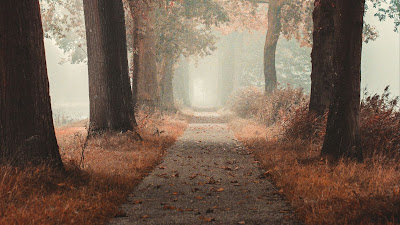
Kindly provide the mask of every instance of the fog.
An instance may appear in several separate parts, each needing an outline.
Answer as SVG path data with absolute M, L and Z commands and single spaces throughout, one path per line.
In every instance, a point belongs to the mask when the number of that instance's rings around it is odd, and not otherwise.
M 191 105 L 197 107 L 215 107 L 222 106 L 227 100 L 227 95 L 233 91 L 225 87 L 230 85 L 235 89 L 246 86 L 263 86 L 263 51 L 265 32 L 249 31 L 235 32 L 226 35 L 218 33 L 218 39 L 217 48 L 212 55 L 202 58 L 189 59 L 189 94 Z M 68 62 L 61 63 L 67 56 L 52 40 L 46 39 L 45 44 L 51 96 L 53 110 L 55 117 L 62 116 L 75 119 L 88 117 L 89 110 L 87 66 L 85 63 L 75 64 Z M 400 95 L 400 34 L 393 31 L 394 25 L 391 19 L 381 22 L 373 16 L 374 12 L 370 10 L 366 16 L 366 21 L 376 26 L 379 33 L 378 39 L 363 45 L 362 64 L 362 87 L 367 89 L 369 93 L 381 93 L 386 86 L 390 84 L 392 95 Z M 281 85 L 289 84 L 296 87 L 302 87 L 307 93 L 310 89 L 310 74 L 311 68 L 310 55 L 311 49 L 307 47 L 302 47 L 295 41 L 288 41 L 281 37 L 278 43 L 276 60 L 278 81 Z M 178 96 L 176 101 L 180 101 Z

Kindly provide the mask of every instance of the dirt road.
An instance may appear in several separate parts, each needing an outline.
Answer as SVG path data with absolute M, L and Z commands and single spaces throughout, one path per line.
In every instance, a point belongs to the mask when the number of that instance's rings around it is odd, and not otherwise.
M 112 219 L 111 224 L 205 224 L 209 223 L 214 224 L 296 224 L 293 220 L 293 215 L 290 208 L 280 196 L 277 189 L 266 179 L 262 176 L 263 172 L 259 170 L 257 164 L 252 157 L 237 140 L 219 115 L 215 113 L 199 112 L 195 116 L 182 137 L 168 151 L 163 161 L 135 190 L 129 198 L 129 202 L 121 207 L 126 212 L 126 216 Z

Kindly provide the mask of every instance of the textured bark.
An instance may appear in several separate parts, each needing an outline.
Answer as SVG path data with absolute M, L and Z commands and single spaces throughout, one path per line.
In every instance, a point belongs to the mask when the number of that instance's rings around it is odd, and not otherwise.
M 277 44 L 278 42 L 282 26 L 281 23 L 281 11 L 282 5 L 281 1 L 270 1 L 268 8 L 268 25 L 266 39 L 264 49 L 264 67 L 265 85 L 265 89 L 266 93 L 270 93 L 274 91 L 277 87 L 277 80 L 275 62 Z
M 139 51 L 138 53 L 139 47 L 139 29 L 140 31 L 139 22 L 139 14 L 136 10 L 135 12 L 135 7 L 133 3 L 133 1 L 128 1 L 129 3 L 131 16 L 134 23 L 133 40 L 133 44 L 132 63 L 133 67 L 132 76 L 132 82 L 131 86 L 132 94 L 132 103 L 134 112 L 136 113 L 137 108 L 138 104 L 138 77 L 140 73 L 140 64 Z
M 38 0 L 23 1 L 3 0 L 0 3 L 0 161 L 11 163 L 15 165 L 25 165 L 29 163 L 37 164 L 43 163 L 62 168 L 62 163 L 55 135 L 50 102 L 48 78 L 47 74 L 42 25 Z
M 153 109 L 158 105 L 159 99 L 157 76 L 156 53 L 155 42 L 156 44 L 156 39 L 153 26 L 154 20 L 154 12 L 152 8 L 152 4 L 137 4 L 133 1 L 129 1 L 131 13 L 135 21 L 136 28 L 135 31 L 135 37 L 134 44 L 137 51 L 134 56 L 137 60 L 134 61 L 137 62 L 137 72 L 134 72 L 137 77 L 137 104 L 149 107 Z
M 361 69 L 362 36 L 364 8 L 365 0 L 336 0 L 336 10 L 334 18 L 335 34 L 334 59 L 335 71 L 337 75 L 335 83 L 335 88 L 334 97 L 330 105 L 326 133 L 321 155 L 336 160 L 342 157 L 351 158 L 362 160 L 362 152 L 360 142 L 359 114 L 360 108 L 360 91 Z
M 87 42 L 88 50 L 89 88 L 90 110 L 90 115 L 89 136 L 107 131 L 113 131 L 124 132 L 132 129 L 136 123 L 133 110 L 132 99 L 129 78 L 126 39 L 125 23 L 123 5 L 121 0 L 115 0 L 111 1 L 105 0 L 83 0 L 84 6 Z
M 311 90 L 309 112 L 316 114 L 318 116 L 322 116 L 328 108 L 329 106 L 332 95 L 334 82 L 334 67 L 333 63 L 334 47 L 334 6 L 331 0 L 316 0 L 314 4 L 313 19 L 314 24 L 313 39 L 313 46 L 311 56 L 312 61 L 311 86 Z

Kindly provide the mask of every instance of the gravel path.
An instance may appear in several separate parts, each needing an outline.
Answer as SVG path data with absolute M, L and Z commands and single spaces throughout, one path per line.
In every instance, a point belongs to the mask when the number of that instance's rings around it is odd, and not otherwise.
M 121 207 L 127 216 L 114 218 L 110 224 L 205 224 L 209 223 L 214 224 L 295 224 L 291 209 L 280 196 L 277 189 L 267 179 L 263 178 L 262 174 L 253 158 L 237 140 L 219 115 L 215 113 L 199 112 L 195 116 L 182 137 L 168 151 L 162 163 L 147 177 L 141 183 L 129 197 L 129 202 Z

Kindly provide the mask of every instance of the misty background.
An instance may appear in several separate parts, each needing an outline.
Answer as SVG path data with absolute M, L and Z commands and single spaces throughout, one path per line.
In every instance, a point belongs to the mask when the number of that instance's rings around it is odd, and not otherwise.
M 225 83 L 218 79 L 221 68 L 222 57 L 224 46 L 233 46 L 235 56 L 230 63 L 235 66 L 229 66 L 230 75 L 236 78 L 230 82 L 236 82 L 237 87 L 252 86 L 264 86 L 263 69 L 263 50 L 266 32 L 252 31 L 244 31 L 227 34 L 216 34 L 219 38 L 216 51 L 211 55 L 201 59 L 191 59 L 189 68 L 190 74 L 190 97 L 192 106 L 199 107 L 212 107 L 222 105 L 218 97 Z M 81 119 L 89 117 L 88 77 L 86 63 L 73 64 L 62 59 L 67 58 L 62 49 L 56 46 L 55 42 L 49 39 L 45 39 L 46 56 L 50 85 L 50 92 L 53 110 L 55 119 Z M 362 65 L 362 88 L 366 87 L 369 93 L 382 93 L 383 89 L 389 85 L 392 95 L 396 96 L 400 95 L 400 34 L 394 31 L 393 20 L 389 18 L 385 21 L 379 21 L 374 15 L 375 11 L 371 8 L 366 15 L 366 21 L 377 28 L 379 36 L 376 40 L 363 44 Z M 288 41 L 281 36 L 278 45 L 276 62 L 278 81 L 281 85 L 289 84 L 296 87 L 302 87 L 307 93 L 310 89 L 310 83 L 311 63 L 310 59 L 311 47 L 302 47 L 294 40 Z

